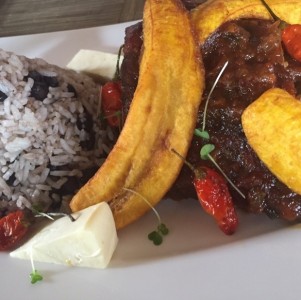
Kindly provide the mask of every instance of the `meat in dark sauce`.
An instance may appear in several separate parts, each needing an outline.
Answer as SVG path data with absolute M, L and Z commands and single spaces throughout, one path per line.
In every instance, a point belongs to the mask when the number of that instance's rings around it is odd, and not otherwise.
M 141 49 L 143 43 L 142 30 L 142 22 L 138 23 L 125 29 L 125 40 L 123 50 L 124 54 L 124 58 L 121 67 L 122 91 L 123 115 L 126 116 L 136 88 L 138 82 L 139 72 L 139 61 Z
M 294 193 L 283 184 L 267 169 L 247 143 L 241 124 L 241 114 L 246 107 L 268 89 L 274 87 L 281 87 L 297 97 L 301 92 L 301 64 L 290 58 L 284 53 L 278 28 L 271 21 L 248 19 L 228 22 L 222 25 L 205 43 L 201 49 L 206 73 L 206 90 L 203 96 L 202 104 L 199 110 L 197 127 L 201 127 L 205 100 L 212 85 L 226 61 L 230 61 L 210 99 L 208 108 L 206 128 L 211 138 L 210 142 L 216 146 L 212 155 L 217 162 L 238 188 L 242 191 L 247 199 L 243 199 L 236 191 L 231 190 L 235 203 L 246 210 L 255 213 L 265 213 L 271 217 L 279 217 L 289 220 L 296 220 L 301 219 L 301 196 Z M 122 72 L 123 90 L 127 92 L 125 104 L 128 108 L 137 84 L 137 76 L 139 69 L 139 53 L 137 49 L 141 49 L 142 43 L 142 28 L 140 24 L 130 31 L 130 38 L 125 38 L 125 46 L 127 50 L 125 60 L 128 54 L 134 61 L 128 66 L 123 66 Z M 177 180 L 167 196 L 177 199 L 183 199 L 196 196 L 192 183 L 192 175 L 190 170 L 184 166 Z M 210 162 L 201 160 L 199 154 L 203 141 L 199 138 L 194 136 L 187 158 L 191 163 L 213 166 Z M 129 80 L 130 74 L 135 74 L 135 80 Z M 131 43 L 135 44 L 131 53 Z

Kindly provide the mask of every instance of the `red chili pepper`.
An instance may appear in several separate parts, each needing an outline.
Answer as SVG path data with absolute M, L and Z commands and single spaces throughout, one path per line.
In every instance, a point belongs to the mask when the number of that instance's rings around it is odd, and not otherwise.
M 295 59 L 300 62 L 301 62 L 301 25 L 299 24 L 295 24 L 293 25 L 287 25 L 282 32 L 282 40 L 285 47 L 288 53 Z
M 289 24 L 278 17 L 266 2 L 265 0 L 261 0 L 262 3 L 268 11 L 274 20 L 279 22 L 279 27 L 282 31 L 281 36 L 282 41 L 288 53 L 295 59 L 300 62 L 301 62 L 301 24 L 292 24 L 294 25 Z
M 27 232 L 28 231 L 28 227 L 24 222 L 24 212 L 20 210 L 19 211 L 13 212 L 4 217 L 3 216 L 0 220 L 0 251 L 10 250 L 11 249 L 18 244 L 18 243 L 24 236 Z
M 202 167 L 202 168 L 195 171 L 196 175 L 193 181 L 197 194 L 199 201 L 204 209 L 207 213 L 214 217 L 217 223 L 220 228 L 225 234 L 230 235 L 234 233 L 238 225 L 238 218 L 225 179 L 219 173 L 212 169 L 206 167 Z
M 110 126 L 115 127 L 121 126 L 120 125 L 120 113 L 122 108 L 121 95 L 121 85 L 119 81 L 110 81 L 105 84 L 102 88 L 101 96 L 102 98 L 102 108 L 104 115 L 108 122 Z
M 226 234 L 229 235 L 233 234 L 236 230 L 238 225 L 238 219 L 230 193 L 225 178 L 216 171 L 210 168 L 206 167 L 202 167 L 196 168 L 174 149 L 170 150 L 184 161 L 184 162 L 194 173 L 194 178 L 193 183 L 200 203 L 205 211 L 213 217 L 216 221 L 221 230 Z

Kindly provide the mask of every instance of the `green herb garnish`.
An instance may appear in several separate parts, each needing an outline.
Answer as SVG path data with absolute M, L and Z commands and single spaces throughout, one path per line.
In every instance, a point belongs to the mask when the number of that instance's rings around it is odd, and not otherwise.
M 34 284 L 39 281 L 42 281 L 43 280 L 43 276 L 35 269 L 33 258 L 32 252 L 31 250 L 30 257 L 32 269 L 32 273 L 30 273 L 31 283 Z
M 245 196 L 234 183 L 226 174 L 222 169 L 211 155 L 210 153 L 214 150 L 215 146 L 212 144 L 206 144 L 201 148 L 200 155 L 202 159 L 207 160 L 209 159 L 221 173 L 224 177 L 235 190 L 245 199 Z
M 199 137 L 203 138 L 205 140 L 209 140 L 210 138 L 209 133 L 206 131 L 201 130 L 203 129 L 197 128 L 194 130 L 194 134 Z
M 228 64 L 228 60 L 222 68 L 215 81 L 210 91 L 206 100 L 203 116 L 203 119 L 202 128 L 199 128 L 195 129 L 194 134 L 197 136 L 202 138 L 207 141 L 210 140 L 210 136 L 208 132 L 205 130 L 206 126 L 206 121 L 208 105 L 209 101 L 214 90 L 218 82 L 218 81 L 222 75 Z M 200 155 L 201 159 L 206 160 L 210 160 L 221 173 L 224 177 L 235 190 L 244 198 L 246 197 L 233 182 L 225 173 L 211 155 L 211 152 L 215 149 L 215 145 L 213 144 L 206 144 L 201 148 L 200 153 Z
M 200 155 L 203 160 L 205 160 L 209 159 L 210 155 L 210 154 L 215 148 L 216 147 L 212 144 L 207 144 L 205 145 L 201 148 Z
M 31 283 L 34 284 L 39 281 L 42 281 L 43 280 L 43 276 L 40 274 L 39 274 L 37 270 L 33 270 L 33 271 L 34 272 L 30 273 Z
M 148 239 L 152 241 L 154 245 L 158 245 L 162 244 L 163 240 L 163 237 L 167 235 L 169 233 L 169 229 L 167 227 L 164 223 L 162 223 L 159 213 L 157 211 L 149 201 L 143 196 L 139 193 L 129 188 L 123 188 L 123 189 L 132 193 L 140 197 L 145 203 L 149 205 L 150 208 L 152 209 L 156 216 L 158 221 L 158 224 L 157 229 L 148 234 Z
M 206 120 L 207 112 L 209 101 L 214 90 L 219 80 L 222 75 L 228 64 L 228 61 L 227 61 L 222 68 L 215 81 L 210 91 L 206 100 L 205 106 L 204 109 L 203 117 L 202 130 L 200 131 L 204 132 L 205 130 L 206 124 Z

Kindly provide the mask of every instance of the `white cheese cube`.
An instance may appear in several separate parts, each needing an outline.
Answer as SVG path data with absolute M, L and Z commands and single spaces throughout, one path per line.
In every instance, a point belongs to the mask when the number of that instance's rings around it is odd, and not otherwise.
M 96 75 L 106 78 L 111 79 L 113 78 L 116 70 L 118 55 L 99 51 L 82 49 L 77 53 L 67 65 L 67 68 L 74 70 L 78 72 L 84 72 L 89 74 Z
M 103 202 L 72 214 L 76 221 L 72 222 L 70 218 L 66 216 L 54 221 L 44 228 L 25 244 L 19 248 L 10 253 L 11 257 L 26 259 L 32 259 L 36 261 L 86 267 L 101 268 L 106 268 L 110 261 L 117 244 L 118 239 L 114 219 L 110 208 L 107 203 Z

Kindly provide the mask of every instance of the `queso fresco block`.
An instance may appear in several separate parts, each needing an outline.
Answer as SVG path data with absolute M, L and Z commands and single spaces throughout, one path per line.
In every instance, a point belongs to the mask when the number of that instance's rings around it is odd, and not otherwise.
M 30 240 L 21 247 L 10 253 L 11 257 L 23 259 L 32 259 L 36 261 L 85 267 L 106 268 L 110 261 L 118 242 L 117 234 L 115 224 L 112 213 L 107 203 L 103 202 L 92 206 L 71 215 L 77 220 L 73 221 L 67 216 L 54 221 L 44 228 Z

